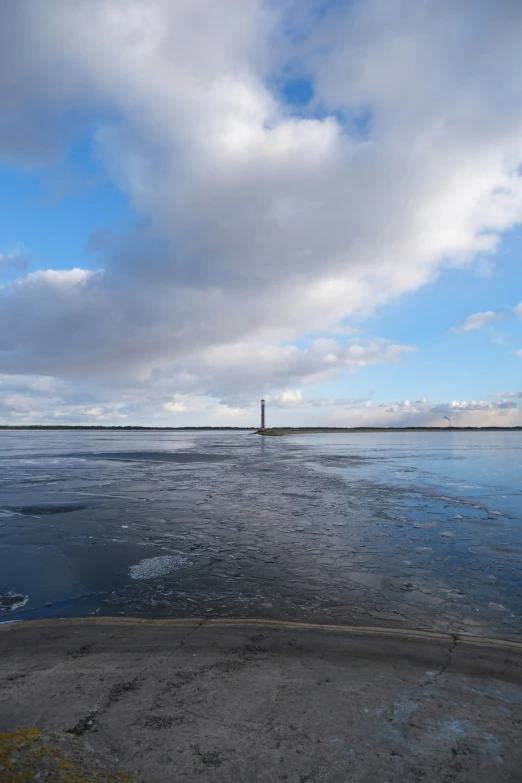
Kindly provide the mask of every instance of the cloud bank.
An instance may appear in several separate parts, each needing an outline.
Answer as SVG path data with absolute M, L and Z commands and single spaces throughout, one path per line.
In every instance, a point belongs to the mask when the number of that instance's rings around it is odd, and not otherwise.
M 213 398 L 206 392 L 186 391 L 192 385 L 190 378 L 169 379 L 159 379 L 153 383 L 147 382 L 123 383 L 118 387 L 90 381 L 65 381 L 43 376 L 22 376 L 0 375 L 0 423 L 31 424 L 94 424 L 111 425 L 194 426 L 215 425 L 256 427 L 259 423 L 259 401 L 253 394 L 232 398 Z M 522 392 L 504 392 L 492 401 L 452 401 L 435 404 L 424 398 L 417 400 L 381 401 L 371 398 L 333 398 L 312 396 L 302 387 L 283 388 L 266 395 L 268 422 L 270 426 L 302 426 L 305 422 L 318 426 L 446 426 L 444 417 L 449 415 L 454 426 L 519 426 L 517 399 L 522 398 Z M 186 389 L 173 393 L 172 388 Z
M 115 390 L 124 381 L 132 391 L 146 382 L 175 394 L 210 395 L 232 407 L 243 403 L 256 385 L 276 393 L 368 364 L 405 357 L 412 346 L 332 338 L 343 319 L 364 316 L 385 302 L 429 283 L 445 265 L 469 265 L 478 254 L 494 251 L 500 234 L 522 219 L 522 49 L 519 38 L 522 7 L 512 0 L 427 0 L 413 4 L 404 0 L 370 0 L 351 4 L 249 0 L 46 0 L 29 0 L 0 7 L 0 157 L 14 166 L 45 165 L 60 156 L 80 128 L 92 128 L 92 152 L 131 202 L 138 217 L 134 230 L 97 243 L 97 269 L 50 269 L 20 276 L 0 288 L 0 371 L 9 376 L 49 376 L 82 385 L 94 380 Z M 309 85 L 310 100 L 297 103 L 291 87 L 297 78 Z M 464 331 L 491 322 L 494 312 L 472 315 Z M 302 333 L 315 335 L 302 348 Z
M 468 316 L 465 320 L 451 329 L 454 332 L 464 332 L 481 329 L 502 318 L 502 314 L 496 313 L 492 311 L 485 311 Z

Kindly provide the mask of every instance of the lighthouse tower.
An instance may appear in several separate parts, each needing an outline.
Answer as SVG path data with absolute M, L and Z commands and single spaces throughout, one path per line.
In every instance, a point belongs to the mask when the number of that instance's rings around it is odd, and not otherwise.
M 261 429 L 265 429 L 265 401 L 263 398 L 261 401 Z

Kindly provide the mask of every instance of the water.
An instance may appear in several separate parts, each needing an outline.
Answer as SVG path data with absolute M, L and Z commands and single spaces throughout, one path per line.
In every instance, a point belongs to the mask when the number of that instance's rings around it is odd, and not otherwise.
M 395 626 L 520 638 L 522 630 L 522 436 L 521 432 L 324 434 L 266 438 L 244 432 L 7 432 L 0 433 L 0 619 L 97 615 L 264 617 L 330 623 Z

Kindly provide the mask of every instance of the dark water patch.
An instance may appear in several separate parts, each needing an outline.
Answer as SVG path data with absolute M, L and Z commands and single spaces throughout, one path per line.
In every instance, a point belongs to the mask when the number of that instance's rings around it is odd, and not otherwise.
M 36 608 L 18 610 L 11 615 L 0 613 L 0 623 L 14 621 L 21 621 L 39 619 L 52 619 L 94 616 L 98 615 L 100 611 L 100 604 L 102 597 L 96 594 L 89 595 L 62 601 L 57 601 L 53 603 L 49 602 L 34 607 Z
M 318 465 L 330 468 L 337 468 L 341 469 L 346 468 L 357 468 L 386 458 L 377 456 L 366 457 L 359 455 L 322 455 L 314 459 L 314 462 Z
M 146 578 L 153 579 L 156 575 L 188 567 L 191 563 L 186 558 L 182 552 L 168 548 L 142 542 L 132 543 L 124 540 L 93 542 L 90 546 L 77 542 L 63 545 L 59 548 L 75 573 L 91 593 L 118 588 L 137 578 Z
M 11 506 L 9 510 L 18 514 L 29 516 L 37 516 L 37 517 L 81 511 L 88 509 L 90 505 L 78 503 L 48 503 L 43 504 L 20 506 Z
M 475 551 L 487 551 L 496 554 L 512 554 L 522 556 L 522 544 L 515 542 L 508 544 L 498 544 L 492 543 L 474 547 Z
M 81 457 L 93 459 L 132 462 L 152 462 L 185 464 L 190 463 L 215 463 L 224 461 L 230 459 L 230 456 L 225 454 L 219 454 L 188 452 L 148 451 L 122 451 L 120 452 L 94 452 L 82 454 L 70 455 L 69 456 Z

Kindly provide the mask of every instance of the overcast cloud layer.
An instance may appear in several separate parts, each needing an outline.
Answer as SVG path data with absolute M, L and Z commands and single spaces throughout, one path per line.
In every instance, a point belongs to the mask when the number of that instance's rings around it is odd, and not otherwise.
M 0 5 L 0 157 L 14 166 L 45 166 L 60 156 L 79 126 L 94 127 L 93 152 L 131 201 L 139 220 L 127 236 L 105 234 L 96 240 L 96 268 L 46 269 L 26 274 L 23 263 L 4 252 L 0 261 L 18 274 L 0 289 L 0 366 L 4 388 L 3 420 L 38 420 L 56 415 L 72 420 L 139 421 L 192 409 L 205 424 L 227 415 L 232 423 L 250 423 L 244 413 L 263 392 L 272 396 L 273 404 L 298 411 L 303 387 L 375 363 L 414 357 L 415 346 L 341 332 L 340 323 L 373 312 L 382 303 L 432 282 L 443 266 L 470 266 L 479 253 L 495 251 L 501 233 L 522 220 L 522 87 L 521 4 L 515 0 L 368 0 L 333 4 L 321 15 L 319 2 L 282 0 L 24 0 Z M 332 423 L 342 423 L 347 405 L 360 423 L 439 423 L 442 411 L 461 413 L 460 423 L 477 422 L 472 413 L 480 410 L 483 423 L 517 423 L 518 408 L 511 397 L 509 402 L 389 402 L 317 400 L 316 409 L 329 407 Z M 313 83 L 313 97 L 305 107 L 284 100 L 285 82 L 300 77 Z M 500 318 L 492 310 L 474 314 L 456 330 L 475 330 Z

